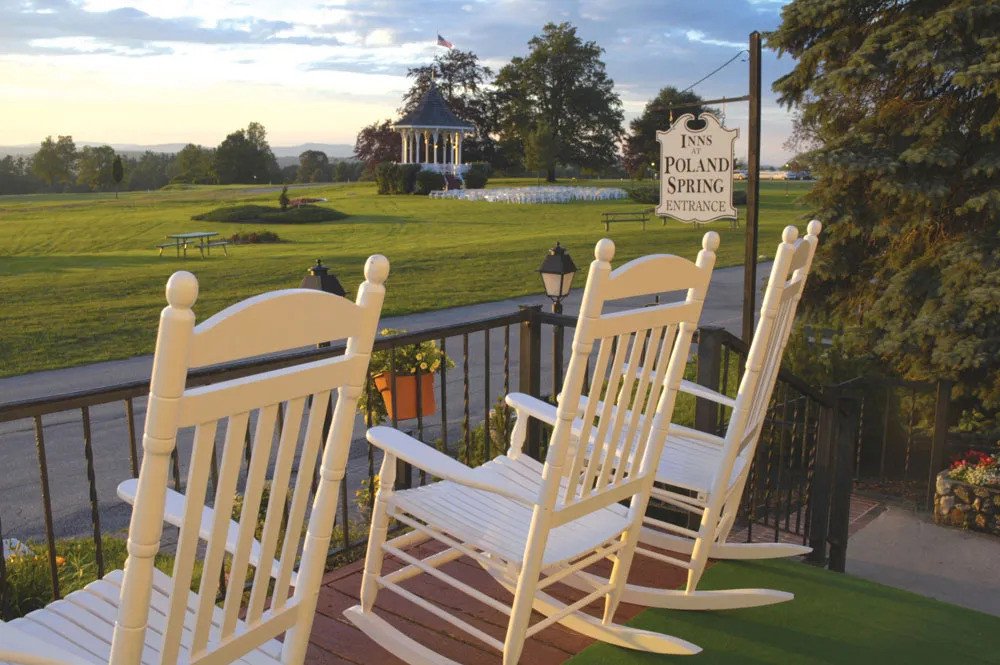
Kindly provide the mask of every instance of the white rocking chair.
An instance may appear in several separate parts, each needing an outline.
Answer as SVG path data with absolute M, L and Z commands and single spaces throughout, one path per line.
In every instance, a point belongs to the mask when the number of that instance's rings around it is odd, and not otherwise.
M 767 589 L 696 590 L 708 559 L 761 559 L 795 556 L 810 553 L 810 547 L 784 543 L 726 543 L 735 520 L 799 300 L 805 285 L 822 227 L 819 221 L 812 220 L 806 237 L 798 241 L 798 230 L 792 226 L 786 227 L 778 248 L 761 307 L 761 314 L 745 365 L 745 371 L 735 400 L 693 383 L 682 381 L 681 390 L 732 409 L 725 438 L 672 424 L 658 466 L 652 497 L 674 508 L 700 516 L 698 531 L 646 516 L 637 553 L 689 570 L 686 586 L 682 591 L 626 584 L 622 598 L 626 602 L 658 608 L 702 610 L 732 609 L 766 605 L 794 599 L 791 593 Z M 517 405 L 519 421 L 528 415 L 552 424 L 556 411 L 549 405 Z M 577 588 L 589 589 L 600 580 L 584 571 L 565 582 Z M 686 561 L 662 550 L 687 556 Z
M 371 428 L 367 438 L 385 452 L 373 516 L 359 604 L 345 611 L 345 616 L 382 646 L 410 664 L 445 665 L 451 661 L 405 635 L 376 614 L 374 607 L 379 589 L 389 589 L 501 652 L 504 665 L 518 663 L 526 638 L 557 622 L 575 631 L 620 646 L 666 654 L 693 654 L 701 650 L 695 645 L 671 636 L 621 626 L 612 622 L 626 580 L 659 457 L 715 260 L 718 234 L 707 233 L 696 263 L 671 255 L 654 255 L 635 260 L 611 272 L 614 244 L 606 239 L 599 242 L 590 268 L 562 393 L 574 397 L 560 402 L 544 465 L 522 453 L 525 421 L 517 421 L 508 453 L 473 469 L 388 426 Z M 510 617 L 503 642 L 404 587 L 403 582 L 424 572 Z M 542 590 L 605 558 L 614 563 L 610 573 L 576 602 L 564 605 Z M 449 575 L 440 567 L 463 556 L 473 559 L 514 595 L 509 605 Z M 593 455 L 575 445 L 571 434 L 590 354 L 596 343 L 599 348 L 583 419 L 593 430 Z M 604 302 L 664 290 L 686 290 L 684 302 L 603 314 Z M 403 460 L 443 480 L 416 489 L 393 490 L 396 460 Z M 446 548 L 421 560 L 404 549 L 429 538 Z M 387 542 L 387 527 L 393 518 L 415 530 Z M 385 553 L 399 558 L 406 566 L 388 574 L 382 570 Z M 604 598 L 603 619 L 584 613 L 580 608 Z M 529 627 L 532 608 L 547 617 Z M 631 410 L 651 414 L 647 419 L 624 417 Z M 660 359 L 640 368 L 640 358 Z M 507 400 L 534 399 L 511 394 Z
M 369 257 L 356 303 L 318 290 L 299 289 L 271 292 L 236 304 L 196 326 L 192 307 L 198 295 L 198 281 L 188 272 L 176 272 L 166 284 L 168 306 L 161 313 L 143 440 L 144 456 L 139 478 L 121 483 L 118 494 L 134 505 L 129 532 L 127 566 L 43 608 L 0 626 L 0 662 L 122 665 L 191 663 L 299 664 L 304 661 L 351 441 L 357 401 L 364 382 L 384 296 L 389 264 L 383 256 Z M 345 354 L 196 388 L 185 388 L 189 369 L 346 338 Z M 194 426 L 194 437 L 184 495 L 168 489 L 168 474 L 179 429 Z M 164 521 L 180 527 L 172 577 L 154 568 Z M 251 414 L 257 420 L 246 469 L 240 520 L 230 518 L 241 472 Z M 205 505 L 218 430 L 226 430 L 212 507 Z M 259 541 L 255 537 L 269 466 L 271 487 Z M 230 562 L 224 603 L 216 605 L 226 556 Z M 321 440 L 332 395 L 337 399 L 325 445 Z M 198 592 L 190 591 L 197 558 L 203 565 Z M 243 600 L 249 571 L 251 584 L 248 603 Z M 318 461 L 318 483 L 314 495 L 313 482 Z M 293 479 L 292 472 L 296 456 L 300 463 Z

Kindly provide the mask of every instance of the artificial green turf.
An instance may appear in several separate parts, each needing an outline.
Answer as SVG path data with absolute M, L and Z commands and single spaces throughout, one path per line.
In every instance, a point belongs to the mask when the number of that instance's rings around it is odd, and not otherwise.
M 693 259 L 705 230 L 672 221 L 665 227 L 653 220 L 644 232 L 638 223 L 618 223 L 605 233 L 600 212 L 641 207 L 639 203 L 619 201 L 521 205 L 431 199 L 423 196 L 378 196 L 373 183 L 351 183 L 292 190 L 292 194 L 329 199 L 320 205 L 349 215 L 337 221 L 289 225 L 245 224 L 191 220 L 192 216 L 223 206 L 276 204 L 280 192 L 242 186 L 195 186 L 148 192 L 85 194 L 0 196 L 0 377 L 152 352 L 165 281 L 177 269 L 191 270 L 199 277 L 201 292 L 195 310 L 200 320 L 241 299 L 269 290 L 297 286 L 317 257 L 322 259 L 350 293 L 361 282 L 363 261 L 372 253 L 384 253 L 392 262 L 384 314 L 395 315 L 541 293 L 537 270 L 548 248 L 561 240 L 579 266 L 575 286 L 582 286 L 595 242 L 608 235 L 617 243 L 616 264 L 646 253 L 676 253 Z M 771 255 L 786 224 L 803 226 L 809 212 L 800 200 L 812 183 L 761 183 L 760 254 Z M 223 236 L 266 229 L 279 233 L 282 243 L 231 246 L 228 258 L 216 252 L 202 261 L 194 251 L 184 260 L 167 250 L 161 258 L 155 248 L 167 234 L 208 230 Z M 725 221 L 707 226 L 722 235 L 718 266 L 743 263 L 744 229 L 731 230 Z M 490 186 L 535 184 L 534 180 L 492 180 Z M 618 182 L 578 181 L 582 184 L 622 185 Z
M 795 600 L 767 607 L 717 612 L 687 612 L 650 609 L 640 614 L 629 625 L 674 635 L 700 645 L 705 651 L 693 657 L 675 657 L 646 654 L 600 644 L 587 649 L 568 662 L 574 665 L 624 665 L 675 662 L 689 662 L 701 665 L 738 663 L 755 665 L 842 664 L 848 665 L 931 664 L 935 665 L 1000 663 L 1000 618 L 959 607 L 850 576 L 789 561 L 721 562 L 707 570 L 700 589 L 763 587 L 793 591 Z

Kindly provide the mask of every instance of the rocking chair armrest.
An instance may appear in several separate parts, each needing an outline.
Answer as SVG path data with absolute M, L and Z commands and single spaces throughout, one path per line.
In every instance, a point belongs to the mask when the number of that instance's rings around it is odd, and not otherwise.
M 439 478 L 499 495 L 529 506 L 536 505 L 538 499 L 512 486 L 499 485 L 490 478 L 416 439 L 394 428 L 385 426 L 376 426 L 367 431 L 367 440 L 386 454 L 415 466 Z
M 711 389 L 691 381 L 687 380 L 682 380 L 680 384 L 680 391 L 693 395 L 700 398 L 706 399 L 731 408 L 735 408 L 736 400 Z
M 539 399 L 527 394 L 515 392 L 507 395 L 505 399 L 506 403 L 514 409 L 519 416 L 523 413 L 551 425 L 555 424 L 557 417 L 557 411 L 556 407 Z
M 183 527 L 186 500 L 186 496 L 167 487 L 165 500 L 163 521 L 177 527 Z M 212 524 L 216 513 L 213 508 L 206 506 L 202 510 L 201 523 L 199 529 L 199 536 L 204 540 L 210 540 L 212 536 Z M 138 481 L 133 478 L 119 484 L 117 491 L 118 496 L 127 503 L 134 505 Z M 236 552 L 239 534 L 239 523 L 230 519 L 226 535 L 225 550 L 231 554 Z M 253 537 L 250 544 L 249 563 L 256 568 L 262 560 L 261 543 Z M 271 564 L 271 576 L 277 579 L 280 564 L 279 560 L 273 560 Z M 297 573 L 293 571 L 290 585 L 295 586 L 297 579 Z
M 8 662 L 23 665 L 73 665 L 81 662 L 78 656 L 24 632 L 10 625 L 0 621 L 0 662 Z

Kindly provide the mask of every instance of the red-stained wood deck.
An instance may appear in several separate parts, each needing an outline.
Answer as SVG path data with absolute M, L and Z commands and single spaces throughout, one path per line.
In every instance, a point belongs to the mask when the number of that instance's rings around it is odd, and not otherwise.
M 341 612 L 357 603 L 361 580 L 363 561 L 358 561 L 327 573 L 324 579 L 315 616 L 307 664 L 406 665 L 380 647 L 350 623 Z M 464 665 L 498 665 L 501 656 L 495 650 L 390 591 L 383 590 L 378 595 L 376 609 L 379 615 L 419 642 Z M 424 574 L 403 583 L 406 588 L 458 614 L 481 630 L 502 641 L 506 627 L 506 616 Z M 551 665 L 562 663 L 591 644 L 592 640 L 555 624 L 527 640 L 521 662 L 533 665 Z M 686 579 L 686 571 L 637 554 L 632 567 L 629 582 L 666 588 L 680 587 Z M 444 566 L 443 570 L 470 585 L 508 602 L 511 596 L 475 563 L 464 558 Z M 851 506 L 851 534 L 866 523 L 882 508 L 878 502 L 855 496 Z M 616 615 L 616 622 L 626 622 L 642 611 L 643 607 L 622 603 Z M 574 591 L 552 588 L 551 594 L 564 600 L 579 598 Z M 759 529 L 753 540 L 761 542 L 775 539 L 773 530 Z M 386 557 L 386 570 L 391 571 L 401 566 L 397 559 Z M 413 549 L 415 555 L 423 557 L 432 552 L 425 545 Z M 801 542 L 801 538 L 783 533 L 778 538 L 787 542 Z M 596 603 L 589 608 L 592 614 L 599 614 L 600 604 Z M 737 535 L 745 539 L 745 531 Z
M 308 663 L 372 665 L 406 665 L 392 656 L 348 622 L 341 612 L 358 602 L 363 562 L 359 561 L 326 574 L 324 580 L 313 628 Z M 376 604 L 378 614 L 411 637 L 458 663 L 473 665 L 495 665 L 500 662 L 500 654 L 495 650 L 390 591 L 379 592 Z M 503 641 L 507 616 L 426 575 L 420 575 L 403 584 L 406 588 L 458 614 L 478 628 Z M 542 665 L 562 663 L 591 644 L 591 640 L 556 624 L 527 640 L 521 662 Z M 681 585 L 686 577 L 686 571 L 668 566 L 645 557 L 636 556 L 630 577 L 632 582 L 670 588 Z M 511 595 L 473 562 L 464 558 L 446 565 L 442 569 L 460 580 L 501 600 L 509 601 Z M 615 618 L 623 623 L 638 614 L 644 608 L 622 603 Z M 552 594 L 565 600 L 579 598 L 575 591 L 552 589 Z M 402 564 L 387 556 L 386 571 L 395 570 Z M 432 552 L 424 546 L 416 548 L 415 555 L 423 557 Z M 595 603 L 591 611 L 596 614 L 601 605 Z

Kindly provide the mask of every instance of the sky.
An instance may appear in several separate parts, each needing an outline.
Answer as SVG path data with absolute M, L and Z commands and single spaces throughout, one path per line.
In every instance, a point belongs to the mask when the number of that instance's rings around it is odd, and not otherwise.
M 374 121 L 396 117 L 402 95 L 409 87 L 406 68 L 429 63 L 443 48 L 435 44 L 438 33 L 496 70 L 516 56 L 528 54 L 528 42 L 548 22 L 571 22 L 582 39 L 598 42 L 629 121 L 664 85 L 686 88 L 746 48 L 749 31 L 776 29 L 784 0 L 237 0 L 0 0 L 0 80 L 4 94 L 4 122 L 0 124 L 0 145 L 36 144 L 48 135 L 72 135 L 76 141 L 147 144 L 191 142 L 215 146 L 229 133 L 255 120 L 265 125 L 271 145 L 295 145 L 307 142 L 353 144 L 358 129 Z M 769 84 L 795 66 L 793 60 L 765 50 L 763 60 L 762 162 L 779 165 L 791 155 L 782 147 L 791 131 L 791 112 L 778 104 Z M 747 94 L 748 64 L 741 57 L 693 89 L 705 99 Z M 724 106 L 725 125 L 741 128 L 736 155 L 746 154 L 747 103 L 731 103 Z

